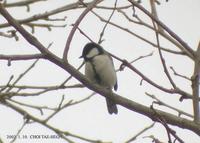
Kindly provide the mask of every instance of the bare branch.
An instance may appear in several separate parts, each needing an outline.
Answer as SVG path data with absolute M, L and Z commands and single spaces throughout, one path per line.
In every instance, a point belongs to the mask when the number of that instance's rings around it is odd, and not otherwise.
M 117 4 L 117 0 L 115 0 L 114 8 L 110 16 L 109 17 L 108 21 L 106 22 L 103 28 L 101 33 L 100 34 L 99 41 L 98 39 L 98 44 L 102 44 L 100 43 L 104 40 L 102 39 L 107 26 L 113 15 L 115 11 Z
M 194 121 L 199 124 L 200 124 L 200 107 L 199 102 L 198 98 L 199 100 L 199 95 L 200 95 L 199 91 L 200 85 L 199 87 L 200 79 L 200 67 L 199 60 L 200 58 L 198 54 L 200 50 L 200 45 L 199 43 L 196 53 L 196 58 L 194 62 L 195 66 L 194 64 L 194 72 L 191 78 L 192 82 L 193 102 L 193 107 L 194 117 Z
M 87 38 L 90 42 L 94 42 L 89 36 L 85 34 L 86 33 L 82 31 L 84 30 L 81 30 L 78 26 L 77 30 L 79 30 L 79 32 Z
M 71 100 L 65 104 L 63 106 L 62 104 L 64 100 L 64 95 L 63 98 L 62 98 L 60 103 L 58 107 L 59 108 L 56 108 L 55 112 L 54 112 L 45 119 L 45 122 L 47 122 L 62 110 L 66 108 L 67 107 L 79 104 L 90 99 L 92 96 L 96 94 L 96 93 L 93 92 L 93 93 L 85 98 L 82 99 L 78 101 L 74 101 L 73 103 L 73 100 Z
M 130 64 L 134 64 L 133 63 L 142 59 L 153 55 L 153 52 L 150 53 L 146 55 L 140 56 L 137 58 L 129 62 Z M 120 68 L 116 70 L 116 72 L 121 71 L 123 71 L 125 67 L 123 64 L 119 67 Z M 112 56 L 112 55 L 111 54 L 111 56 Z M 114 56 L 114 58 L 115 58 L 115 57 Z
M 173 89 L 175 90 L 171 89 L 168 89 L 164 87 L 161 86 L 153 81 L 147 77 L 132 65 L 125 60 L 123 60 L 113 55 L 111 55 L 122 62 L 122 65 L 120 66 L 126 66 L 130 69 L 136 73 L 144 80 L 153 86 L 165 92 L 173 94 L 177 94 L 177 93 L 185 97 L 186 98 L 192 99 L 192 95 L 191 95 L 188 93 L 179 89 L 180 88 Z
M 156 104 L 167 107 L 177 112 L 178 112 L 178 116 L 184 115 L 189 117 L 192 118 L 194 117 L 190 114 L 178 109 L 171 106 L 157 98 L 155 95 L 150 94 L 146 92 L 145 94 L 153 99 L 154 99 L 157 101 L 152 103 Z
M 144 58 L 149 57 L 153 55 L 153 52 L 150 53 L 142 56 L 141 56 L 131 61 L 130 64 L 134 63 L 135 62 Z
M 181 128 L 185 128 L 191 130 L 197 134 L 200 135 L 200 129 L 198 124 L 194 123 L 194 122 L 181 117 L 176 116 L 172 114 L 163 111 L 157 110 L 153 110 L 141 104 L 139 104 L 126 98 L 125 98 L 114 93 L 111 94 L 110 91 L 104 88 L 89 81 L 86 77 L 81 74 L 78 70 L 68 63 L 63 61 L 63 60 L 52 53 L 41 44 L 36 38 L 31 35 L 14 19 L 12 17 L 5 9 L 0 3 L 0 13 L 6 18 L 10 25 L 12 25 L 17 31 L 21 33 L 24 38 L 31 44 L 35 46 L 41 53 L 45 55 L 48 60 L 68 72 L 71 76 L 75 78 L 81 82 L 87 87 L 92 90 L 107 98 L 113 99 L 112 100 L 116 103 L 130 110 L 144 115 L 152 119 L 153 121 L 155 118 L 155 111 L 164 118 L 167 124 L 169 124 L 177 126 Z M 25 117 L 44 126 L 52 130 L 56 133 L 60 135 L 67 140 L 69 140 L 68 138 L 71 134 L 67 132 L 61 131 L 55 128 L 48 124 L 43 120 L 37 118 L 31 115 L 22 109 L 10 103 L 6 100 L 5 101 L 1 101 L 1 103 L 11 108 L 19 113 Z M 169 93 L 177 93 L 182 94 L 188 97 L 188 98 L 192 98 L 192 96 L 185 92 L 181 90 L 173 90 L 167 89 L 157 84 L 150 79 L 144 75 L 129 63 L 127 61 L 116 58 L 120 61 L 126 66 L 130 69 L 135 72 L 145 80 L 154 86 L 161 90 L 165 91 Z M 191 54 L 187 49 L 186 51 Z M 83 139 L 81 136 L 79 139 Z M 78 136 L 73 136 L 76 137 Z
M 188 77 L 184 75 L 177 73 L 173 67 L 171 66 L 170 65 L 170 69 L 173 71 L 174 75 L 178 76 L 187 80 L 191 82 L 191 79 Z
M 150 25 L 146 23 L 136 15 L 133 15 L 134 18 L 136 18 L 136 20 L 134 20 L 127 15 L 126 13 L 119 9 L 116 10 L 119 12 L 130 22 L 141 25 L 142 26 L 144 26 L 150 29 L 156 31 L 154 32 L 158 32 L 161 36 L 165 38 L 176 46 L 180 48 L 181 49 L 183 49 L 183 46 L 181 45 L 174 39 L 168 35 L 163 31 L 162 27 L 160 27 L 160 25 L 158 30 L 153 27 Z M 187 55 L 186 54 L 185 52 L 181 52 L 175 51 L 161 47 L 160 48 L 164 51 L 169 52 L 175 54 Z M 156 43 L 155 45 L 150 43 L 149 43 L 150 44 L 155 47 L 157 47 Z
M 7 100 L 11 103 L 19 104 L 18 105 L 30 108 L 34 109 L 39 110 L 40 114 L 43 115 L 44 114 L 43 112 L 44 108 L 46 110 L 51 110 L 55 111 L 57 109 L 55 108 L 44 106 L 39 106 L 28 104 L 21 102 L 11 99 L 9 99 Z
M 172 78 L 171 77 L 170 73 L 169 72 L 164 58 L 162 54 L 161 48 L 160 48 L 159 33 L 157 32 L 155 32 L 157 44 L 158 46 L 158 50 L 161 62 L 162 62 L 162 65 L 165 73 L 173 88 L 176 89 L 177 87 Z M 158 18 L 158 17 L 155 5 L 154 0 L 151 0 L 151 5 L 152 13 L 157 20 Z M 158 29 L 158 31 L 162 31 L 163 32 L 162 26 L 161 28 L 158 24 L 157 26 L 156 23 L 152 20 L 154 28 L 155 29 L 159 28 Z M 157 31 L 156 29 L 155 31 Z
M 118 10 L 127 9 L 131 7 L 132 7 L 132 5 L 129 5 L 125 6 L 112 7 L 98 6 L 94 7 L 100 9 L 110 10 L 117 9 Z
M 42 1 L 48 1 L 46 0 L 26 0 L 18 2 L 6 3 L 8 2 L 3 3 L 5 7 L 14 7 L 25 6 L 29 6 L 27 5 L 31 4 Z
M 43 59 L 46 57 L 42 54 L 38 54 L 28 55 L 4 55 L 0 54 L 0 60 L 10 60 L 11 63 L 11 61 L 22 60 L 28 60 L 41 59 L 42 58 Z
M 15 76 L 11 75 L 6 85 L 1 87 L 0 88 L 1 88 L 0 93 L 4 91 L 8 86 L 14 77 Z
M 140 131 L 135 135 L 127 141 L 124 143 L 130 143 L 135 140 L 137 139 L 137 137 L 144 133 L 146 131 L 153 127 L 155 124 L 156 123 L 152 123 L 152 124 L 146 127 Z
M 194 52 L 190 46 L 188 46 L 188 44 L 181 39 L 177 34 L 172 31 L 163 23 L 155 17 L 150 13 L 143 7 L 139 4 L 133 0 L 127 0 L 131 3 L 133 3 L 131 4 L 139 9 L 152 19 L 160 26 L 161 26 L 163 30 L 164 30 L 168 33 L 181 44 L 184 48 L 183 50 L 181 47 L 180 51 L 181 49 L 182 51 L 187 53 L 187 55 L 193 59 L 194 59 Z
M 19 134 L 20 134 L 27 123 L 25 119 L 24 122 L 21 127 L 18 131 L 14 138 L 12 138 L 14 139 L 10 141 L 10 143 L 14 143 L 16 140 Z
M 45 89 L 56 89 L 54 90 L 60 89 L 75 88 L 81 88 L 85 87 L 85 86 L 81 84 L 77 84 L 67 85 L 68 86 L 64 85 L 60 85 L 46 86 L 38 86 L 24 85 L 15 85 L 13 86 L 9 81 L 9 84 L 4 85 L 0 85 L 0 88 L 9 87 L 20 89 L 38 89 L 36 90 Z
M 67 57 L 70 46 L 70 44 L 74 35 L 76 30 L 83 19 L 92 8 L 96 6 L 95 5 L 103 1 L 101 0 L 94 0 L 92 3 L 87 6 L 87 7 L 82 13 L 76 21 L 67 39 L 65 47 L 63 54 L 63 58 L 66 63 L 67 61 Z M 79 1 L 82 2 L 82 0 Z
M 65 81 L 60 84 L 60 87 L 63 87 L 69 80 L 73 78 L 73 76 L 71 74 Z M 84 63 L 84 61 L 77 69 L 78 71 L 83 67 Z M 83 87 L 83 86 L 82 85 L 82 87 Z
M 33 64 L 30 64 L 32 65 L 28 67 L 23 73 L 18 76 L 18 77 L 14 82 L 11 87 L 8 88 L 5 92 L 6 94 L 10 92 L 8 91 L 11 91 L 13 86 L 17 84 L 15 83 L 17 83 L 30 71 L 35 65 L 38 61 L 37 59 Z M 18 92 L 19 92 L 19 91 L 18 90 Z
M 66 27 L 66 24 L 62 25 L 46 24 L 32 23 L 25 23 L 24 25 L 28 26 L 32 29 L 32 33 L 36 32 L 35 31 L 35 28 L 38 27 L 42 28 L 46 28 L 50 31 L 51 31 L 53 27 L 60 28 Z
M 123 26 L 117 25 L 117 24 L 110 21 L 109 20 L 109 24 L 122 30 L 132 35 L 145 42 L 149 44 L 154 47 L 159 48 L 156 46 L 158 45 L 152 42 L 147 39 L 146 39 L 143 37 L 133 32 L 127 28 L 121 27 Z M 183 52 L 176 51 L 172 50 L 162 47 L 160 47 L 162 50 L 170 53 L 184 55 L 186 54 Z M 97 16 L 101 21 L 106 23 L 108 21 L 106 20 L 95 12 L 93 10 L 93 14 Z
M 162 142 L 158 139 L 156 138 L 152 135 L 143 137 L 144 138 L 151 138 L 152 140 L 152 142 L 157 143 L 165 143 L 163 142 Z
M 155 113 L 155 120 L 161 123 L 165 128 L 167 132 L 169 141 L 167 142 L 172 143 L 171 135 L 175 137 L 175 140 L 177 140 L 181 143 L 185 143 L 184 142 L 181 138 L 178 137 L 176 133 L 173 129 L 169 127 L 165 119 L 166 118 L 164 118 L 158 113 L 154 110 L 153 106 L 152 104 L 151 108 Z
M 83 137 L 82 136 L 73 134 L 67 131 L 63 131 L 56 128 L 52 126 L 43 120 L 40 119 L 35 117 L 27 112 L 21 108 L 16 106 L 15 105 L 8 102 L 4 102 L 3 104 L 8 107 L 14 110 L 23 116 L 28 120 L 31 120 L 38 123 L 43 126 L 51 130 L 67 141 L 71 143 L 73 143 L 73 141 L 69 140 L 68 137 L 71 137 L 76 138 L 81 140 L 86 141 L 93 143 L 109 143 L 107 142 L 106 142 L 98 140 L 94 140 Z
M 76 2 L 74 3 L 68 4 L 62 7 L 60 7 L 56 9 L 49 11 L 45 12 L 41 14 L 34 15 L 30 17 L 23 19 L 19 20 L 15 20 L 19 23 L 22 24 L 31 22 L 36 21 L 40 19 L 46 20 L 48 17 L 62 12 L 73 9 L 80 8 L 80 2 Z M 0 24 L 0 28 L 3 28 L 8 27 L 11 25 L 8 23 L 2 23 L 4 24 Z M 1 6 L 2 7 L 3 7 L 2 3 Z M 86 3 L 89 4 L 91 3 Z
M 0 36 L 2 36 L 8 38 L 15 38 L 16 42 L 17 40 L 18 42 L 19 38 L 17 35 L 15 30 L 9 30 L 11 31 L 6 32 L 8 33 L 0 32 Z

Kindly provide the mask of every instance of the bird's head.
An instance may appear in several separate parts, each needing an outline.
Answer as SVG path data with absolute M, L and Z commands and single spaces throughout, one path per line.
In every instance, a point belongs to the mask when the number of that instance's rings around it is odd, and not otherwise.
M 84 58 L 85 62 L 86 61 L 93 58 L 93 57 L 103 54 L 104 52 L 103 48 L 99 45 L 93 42 L 89 42 L 91 43 L 88 43 L 84 46 L 82 54 L 80 57 L 80 58 Z

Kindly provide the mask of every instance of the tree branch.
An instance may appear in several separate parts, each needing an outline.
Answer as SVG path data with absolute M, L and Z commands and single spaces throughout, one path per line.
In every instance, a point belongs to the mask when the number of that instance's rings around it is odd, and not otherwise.
M 41 14 L 34 15 L 30 17 L 23 19 L 19 20 L 15 20 L 18 21 L 18 23 L 22 24 L 32 22 L 40 19 L 44 19 L 48 18 L 48 17 L 62 12 L 73 9 L 78 8 L 80 8 L 80 2 L 74 2 L 76 3 L 72 3 L 56 9 L 54 9 L 50 11 L 45 12 Z M 8 23 L 2 23 L 4 24 L 0 24 L 0 28 L 3 28 L 8 27 L 11 25 Z M 1 7 L 5 7 L 2 5 L 1 3 Z
M 92 8 L 96 6 L 95 5 L 101 2 L 103 0 L 94 0 L 92 3 L 87 6 L 87 7 L 82 13 L 76 21 L 75 24 L 74 24 L 72 29 L 67 39 L 67 40 L 63 54 L 63 58 L 66 63 L 67 61 L 67 57 L 70 45 L 71 42 L 76 30 L 77 30 L 77 29 L 79 25 L 83 19 Z M 81 0 L 80 0 L 81 2 L 83 1 Z
M 199 55 L 200 51 L 200 41 L 197 49 L 197 50 L 195 54 L 196 58 L 194 62 L 195 66 L 194 64 L 194 72 L 191 78 L 192 82 L 193 98 L 193 104 L 194 120 L 195 122 L 200 124 L 200 109 L 199 100 L 198 100 L 200 95 L 199 91 L 200 85 L 199 87 L 200 79 L 200 59 L 199 61 L 200 57 Z
M 157 100 L 152 102 L 155 104 L 157 104 L 161 106 L 164 106 L 173 110 L 177 112 L 178 112 L 178 116 L 184 115 L 189 117 L 192 118 L 194 117 L 192 115 L 188 113 L 173 107 L 166 103 L 157 98 L 155 95 L 150 94 L 146 92 L 145 94 L 155 100 Z
M 41 1 L 48 1 L 46 0 L 25 0 L 23 1 L 18 2 L 6 3 L 8 2 L 3 3 L 5 7 L 14 7 L 23 6 L 27 6 L 27 5 Z
M 26 60 L 41 59 L 41 58 L 45 59 L 45 56 L 43 54 L 39 54 L 25 55 L 6 55 L 0 54 L 0 60 L 8 60 L 12 61 L 21 60 Z
M 134 18 L 136 18 L 136 20 L 134 20 L 130 17 L 123 11 L 119 9 L 116 10 L 121 13 L 128 21 L 139 25 L 144 26 L 150 29 L 156 31 L 154 32 L 158 32 L 161 36 L 165 38 L 176 46 L 180 48 L 178 49 L 183 49 L 183 46 L 181 45 L 174 39 L 167 34 L 166 34 L 162 28 L 161 26 L 160 28 L 160 25 L 158 30 L 153 28 L 152 26 L 145 22 L 136 15 L 133 15 Z M 169 49 L 163 48 L 161 47 L 162 50 L 165 51 L 176 54 L 179 54 L 186 55 L 186 53 L 182 51 L 181 52 L 175 51 Z M 156 43 L 155 45 L 151 45 L 155 47 L 156 47 Z M 110 24 L 112 25 L 111 22 Z
M 107 98 L 114 100 L 114 102 L 132 111 L 139 113 L 148 117 L 152 119 L 153 121 L 155 111 L 165 119 L 168 124 L 174 125 L 179 127 L 182 128 L 188 129 L 194 132 L 199 135 L 200 135 L 200 130 L 199 125 L 191 121 L 184 118 L 178 117 L 169 113 L 163 111 L 157 110 L 154 111 L 148 107 L 130 100 L 114 93 L 111 94 L 110 91 L 98 85 L 94 84 L 90 81 L 74 67 L 68 63 L 64 62 L 63 59 L 60 58 L 46 49 L 45 48 L 40 42 L 26 31 L 19 23 L 14 20 L 1 4 L 0 5 L 0 13 L 7 19 L 10 24 L 18 30 L 29 43 L 33 45 L 44 54 L 46 55 L 47 59 L 58 66 L 66 71 L 90 89 L 94 91 Z M 44 122 L 34 117 L 30 117 L 32 119 L 39 122 L 39 123 L 43 123 Z M 19 112 L 23 115 L 25 115 L 23 111 L 19 110 Z M 126 65 L 130 66 L 130 65 L 126 63 Z
M 117 0 L 115 0 L 115 2 L 113 10 L 107 21 L 104 26 L 100 34 L 100 35 L 99 39 L 97 43 L 100 44 L 103 42 L 103 39 L 102 39 L 107 26 L 112 17 L 113 16 L 116 9 L 117 4 Z
M 36 122 L 47 128 L 51 130 L 67 141 L 70 143 L 75 143 L 69 139 L 67 138 L 70 137 L 76 138 L 78 139 L 92 143 L 107 143 L 109 142 L 105 142 L 98 140 L 94 140 L 83 137 L 79 135 L 73 134 L 67 131 L 63 131 L 56 128 L 47 123 L 46 121 L 35 117 L 27 112 L 21 108 L 15 105 L 5 101 L 3 104 L 4 105 L 12 109 L 20 114 L 26 119 L 29 120 L 33 120 L 31 121 Z
M 180 38 L 177 34 L 172 31 L 163 23 L 155 17 L 147 10 L 135 1 L 133 0 L 128 0 L 131 4 L 139 9 L 152 19 L 164 30 L 168 33 L 181 44 L 184 48 L 180 50 L 182 50 L 182 51 L 187 53 L 187 55 L 193 59 L 194 59 L 194 52 L 190 46 Z
M 149 44 L 154 47 L 158 48 L 156 44 L 152 42 L 147 39 L 146 39 L 143 37 L 133 32 L 129 29 L 116 24 L 117 23 L 114 23 L 110 21 L 108 21 L 99 15 L 95 12 L 93 10 L 93 14 L 98 17 L 101 21 L 106 23 L 107 22 L 111 25 L 124 31 L 132 35 L 145 42 Z M 162 47 L 160 47 L 162 50 L 170 53 L 176 54 L 185 55 L 185 52 L 180 51 L 182 52 L 172 50 Z
M 156 123 L 152 123 L 152 124 L 146 127 L 139 132 L 131 138 L 124 143 L 130 143 L 135 140 L 137 140 L 135 139 L 146 131 L 153 127 L 155 124 Z

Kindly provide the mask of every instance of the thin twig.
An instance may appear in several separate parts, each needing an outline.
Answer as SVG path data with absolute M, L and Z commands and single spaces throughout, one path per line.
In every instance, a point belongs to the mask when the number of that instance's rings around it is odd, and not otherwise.
M 85 32 L 78 27 L 77 29 L 78 29 L 80 33 L 86 37 L 90 42 L 94 42 L 89 36 L 85 34 Z
M 200 63 L 199 65 L 200 61 L 200 40 L 196 51 L 195 54 L 196 57 L 194 61 L 194 70 L 193 74 L 191 78 L 192 83 L 192 87 L 193 101 L 193 108 L 194 118 L 194 122 L 198 123 L 199 125 L 200 123 L 200 104 L 198 99 L 200 98 L 200 90 L 199 92 L 200 85 L 199 87 L 200 79 Z
M 38 54 L 26 55 L 6 55 L 0 54 L 0 60 L 10 60 L 11 63 L 11 61 L 22 60 L 28 60 L 39 59 L 44 58 L 46 57 L 42 54 Z
M 63 60 L 46 50 L 46 48 L 34 37 L 29 34 L 19 23 L 14 20 L 4 8 L 3 8 L 0 3 L 0 11 L 3 16 L 9 21 L 10 25 L 14 26 L 30 44 L 34 45 L 35 47 L 43 53 L 47 54 L 48 59 L 53 63 L 64 69 L 70 74 L 81 82 L 90 89 L 95 91 L 106 97 L 107 97 L 111 94 L 108 90 L 104 89 L 97 85 L 93 84 L 72 66 L 68 63 L 63 62 Z M 149 117 L 150 118 L 152 118 L 152 110 L 145 106 L 137 103 L 126 98 L 119 96 L 116 95 L 118 94 L 113 93 L 114 98 L 113 98 L 116 102 L 117 103 L 133 111 L 135 111 Z M 168 123 L 178 126 L 182 128 L 192 129 L 195 133 L 200 134 L 200 130 L 199 128 L 196 124 L 189 120 L 183 118 L 177 117 L 176 116 L 169 113 L 157 110 L 155 111 L 159 112 L 162 116 L 164 116 Z M 15 106 L 16 105 L 11 105 L 7 103 L 3 103 L 5 104 L 9 107 L 18 112 L 22 115 L 26 115 L 28 113 L 27 112 Z M 43 120 L 41 120 L 29 114 L 26 117 L 31 119 L 38 123 L 43 124 Z M 52 128 L 48 126 L 49 129 L 53 129 Z M 127 64 L 124 60 L 125 65 Z M 56 133 L 59 133 L 54 130 Z M 112 94 L 111 97 L 109 98 L 112 98 Z
M 118 9 L 116 10 L 120 9 L 119 10 L 123 9 L 127 9 L 131 7 L 132 7 L 132 5 L 128 5 L 127 6 L 123 6 L 113 7 L 101 6 L 97 6 L 94 8 L 102 9 L 109 10 Z
M 70 44 L 75 33 L 79 25 L 84 18 L 91 9 L 95 7 L 95 5 L 103 1 L 104 0 L 94 0 L 92 3 L 87 6 L 87 7 L 81 14 L 76 21 L 71 31 L 70 32 L 70 33 L 67 39 L 63 54 L 63 59 L 66 63 L 67 61 L 68 53 L 70 46 Z M 79 1 L 82 2 L 82 0 Z
M 153 43 L 154 42 L 147 40 L 149 39 L 146 39 L 143 37 L 131 31 L 130 29 L 126 28 L 123 27 L 117 24 L 110 21 L 109 24 L 122 30 L 132 35 L 145 42 L 156 48 L 157 48 L 157 44 Z M 172 50 L 162 47 L 160 47 L 162 50 L 170 53 L 184 55 L 186 54 L 183 52 L 176 51 Z M 101 21 L 106 23 L 108 21 L 102 17 L 98 14 L 96 12 L 92 11 L 93 14 L 98 17 Z
M 144 7 L 133 0 L 127 0 L 131 3 L 133 3 L 131 4 L 139 9 L 152 19 L 160 26 L 161 26 L 163 30 L 164 30 L 168 33 L 175 39 L 183 46 L 183 49 L 181 48 L 182 51 L 187 53 L 187 55 L 193 59 L 194 59 L 194 52 L 190 46 L 184 41 L 175 33 L 171 30 L 163 23 L 155 17 L 147 10 Z
M 146 58 L 153 55 L 153 52 L 150 53 L 142 56 L 140 56 L 133 60 L 128 63 L 132 64 L 135 63 L 135 62 L 140 60 L 144 58 Z M 116 70 L 116 72 L 121 71 L 123 71 L 126 66 L 122 65 Z M 112 56 L 112 55 L 111 54 L 111 56 Z
M 10 142 L 10 143 L 14 143 L 18 137 L 25 126 L 27 123 L 25 119 L 24 122 L 21 127 L 17 132 L 14 137 Z
M 51 24 L 37 23 L 33 23 L 29 22 L 31 23 L 27 23 L 23 24 L 31 28 L 31 33 L 35 33 L 35 28 L 38 27 L 42 28 L 46 28 L 50 31 L 51 31 L 53 27 L 60 28 L 66 27 L 66 24 L 60 25 Z
M 1 32 L 0 31 L 0 36 L 2 36 L 8 38 L 15 38 L 16 42 L 17 40 L 18 42 L 19 38 L 16 33 L 18 33 L 14 30 L 11 30 L 7 31 L 7 33 Z
M 5 2 L 7 3 L 3 3 L 5 7 L 13 7 L 26 6 L 37 2 L 44 1 L 48 1 L 46 0 L 24 0 L 22 1 L 9 3 Z
M 144 26 L 147 28 L 148 28 L 154 31 L 156 30 L 156 32 L 158 32 L 161 36 L 165 38 L 176 46 L 180 48 L 181 49 L 183 49 L 183 46 L 181 45 L 174 39 L 167 34 L 166 34 L 162 28 L 162 27 L 159 26 L 158 30 L 153 28 L 152 26 L 145 22 L 140 19 L 136 14 L 132 16 L 137 19 L 135 20 L 134 20 L 128 16 L 125 12 L 120 9 L 117 9 L 118 13 L 119 12 L 130 22 Z M 176 52 L 171 52 L 169 53 L 180 54 L 185 55 L 187 53 L 182 52 L 174 51 Z M 164 50 L 162 51 L 167 51 L 167 50 L 172 51 L 173 50 L 168 49 L 166 50 Z
M 1 88 L 0 93 L 4 91 L 8 86 L 14 77 L 15 76 L 11 75 L 6 85 L 1 87 L 0 88 Z
M 152 123 L 152 124 L 146 127 L 140 131 L 135 135 L 132 137 L 127 141 L 124 143 L 130 143 L 135 140 L 137 140 L 135 139 L 146 131 L 153 127 L 155 124 L 156 123 Z
M 199 62 L 197 61 L 195 61 L 194 72 L 191 78 L 192 83 L 192 87 L 193 101 L 193 107 L 194 117 L 194 121 L 199 124 L 200 124 L 200 108 L 199 101 L 198 99 L 200 98 L 199 95 L 199 89 L 200 75 L 199 66 Z
M 151 138 L 152 139 L 152 143 L 165 143 L 163 142 L 162 142 L 158 139 L 156 138 L 152 135 L 148 136 L 144 136 L 143 138 Z
M 63 96 L 64 97 L 63 95 L 62 98 L 57 109 L 54 111 L 56 112 L 54 112 L 45 119 L 45 122 L 47 122 L 62 110 L 67 107 L 74 105 L 76 105 L 90 99 L 92 96 L 96 94 L 94 91 L 93 93 L 86 97 L 78 101 L 74 101 L 73 103 L 73 100 L 68 101 L 66 104 L 62 105 L 64 100 Z
M 171 135 L 175 137 L 175 139 L 181 143 L 185 143 L 184 142 L 181 138 L 177 136 L 175 131 L 169 127 L 165 119 L 166 118 L 164 118 L 158 113 L 154 110 L 153 106 L 152 104 L 151 108 L 154 112 L 155 120 L 156 121 L 160 122 L 165 128 L 167 132 L 169 141 L 168 142 L 168 143 L 172 143 Z
M 56 90 L 60 89 L 75 88 L 81 88 L 86 87 L 82 84 L 78 84 L 64 85 L 59 85 L 45 86 L 39 86 L 25 85 L 15 85 L 13 86 L 12 84 L 8 83 L 9 84 L 1 85 L 0 84 L 0 88 L 9 87 L 15 88 L 18 89 L 35 89 L 39 90 L 44 89 L 52 89 Z M 12 76 L 11 76 L 12 78 L 14 77 Z
M 170 65 L 170 69 L 173 71 L 174 75 L 178 76 L 191 82 L 191 78 L 188 77 L 184 75 L 180 74 L 171 66 Z
M 159 33 L 157 32 L 155 32 L 157 44 L 158 46 L 158 50 L 161 62 L 162 62 L 162 65 L 165 73 L 173 88 L 176 89 L 177 87 L 172 78 L 171 77 L 170 73 L 169 72 L 164 58 L 162 54 L 162 52 L 160 48 Z M 155 5 L 154 0 L 151 0 L 151 7 L 153 16 L 157 19 L 158 19 L 158 15 L 157 14 Z M 161 29 L 163 28 L 159 26 L 161 25 L 156 25 L 156 24 L 153 20 L 152 18 L 152 21 L 154 29 L 156 29 L 157 29 L 157 26 L 159 31 L 163 30 Z M 156 31 L 158 30 L 156 30 L 154 30 Z
M 190 94 L 186 92 L 176 88 L 175 90 L 166 88 L 156 83 L 150 79 L 142 73 L 136 68 L 125 60 L 120 59 L 117 57 L 113 55 L 111 55 L 124 63 L 120 66 L 126 66 L 131 70 L 138 74 L 141 78 L 153 86 L 159 89 L 160 90 L 164 91 L 165 92 L 173 94 L 177 93 L 184 96 L 186 99 L 186 97 L 190 99 L 192 99 L 192 95 L 190 95 Z
M 173 107 L 166 103 L 157 98 L 155 95 L 147 93 L 146 91 L 145 94 L 153 99 L 157 100 L 155 101 L 157 102 L 153 102 L 159 105 L 167 107 L 177 112 L 178 112 L 179 117 L 180 116 L 183 115 L 187 116 L 191 118 L 193 118 L 193 116 L 192 115 L 188 113 Z
M 19 75 L 17 79 L 13 82 L 11 87 L 6 90 L 7 93 L 12 90 L 12 87 L 18 83 L 32 68 L 33 70 L 33 68 L 39 60 L 38 58 L 35 62 L 32 62 L 34 63 L 30 65 L 24 72 Z
M 73 134 L 67 131 L 63 131 L 56 128 L 52 126 L 43 120 L 40 119 L 35 117 L 27 112 L 21 108 L 15 105 L 8 102 L 4 102 L 6 103 L 2 104 L 14 110 L 23 116 L 27 119 L 29 120 L 33 120 L 33 121 L 38 123 L 43 126 L 51 130 L 67 141 L 71 143 L 75 143 L 67 138 L 70 137 L 71 137 L 82 140 L 83 141 L 87 141 L 93 143 L 109 143 L 111 142 L 106 142 L 98 140 L 94 140 L 83 137 L 79 135 Z
M 34 109 L 39 110 L 40 114 L 43 115 L 44 114 L 43 112 L 44 108 L 46 110 L 51 110 L 55 111 L 57 109 L 55 108 L 45 106 L 41 106 L 31 105 L 29 102 L 28 104 L 17 101 L 12 99 L 8 99 L 8 101 L 12 102 L 21 106 L 22 106 Z
M 131 61 L 130 60 L 130 64 L 131 64 L 141 59 L 152 56 L 153 54 L 153 52 L 150 53 L 142 56 L 140 56 L 137 58 Z
M 116 9 L 117 4 L 117 0 L 115 0 L 114 7 L 113 11 L 112 12 L 104 26 L 101 33 L 100 34 L 99 41 L 98 39 L 98 44 L 101 44 L 103 40 L 104 39 L 102 39 L 107 26 L 112 17 L 113 16 Z
M 67 79 L 60 84 L 60 87 L 63 87 L 69 80 L 73 78 L 73 76 L 71 74 Z M 82 68 L 85 63 L 83 61 L 82 64 L 77 68 L 77 72 L 78 71 Z
M 39 14 L 34 15 L 24 19 L 20 19 L 16 20 L 18 23 L 22 24 L 31 22 L 36 21 L 42 19 L 47 20 L 48 17 L 62 12 L 73 9 L 80 8 L 81 8 L 80 6 L 80 2 L 73 2 L 75 3 L 71 3 L 58 8 L 54 9 L 50 11 L 49 11 Z M 1 25 L 0 23 L 0 28 L 5 28 L 11 26 L 9 23 L 2 23 Z M 91 3 L 86 3 L 89 4 Z

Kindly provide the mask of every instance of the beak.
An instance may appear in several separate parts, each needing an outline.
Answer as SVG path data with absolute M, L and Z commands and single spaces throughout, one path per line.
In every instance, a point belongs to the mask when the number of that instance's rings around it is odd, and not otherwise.
M 79 57 L 79 59 L 84 57 L 83 56 L 83 55 Z

